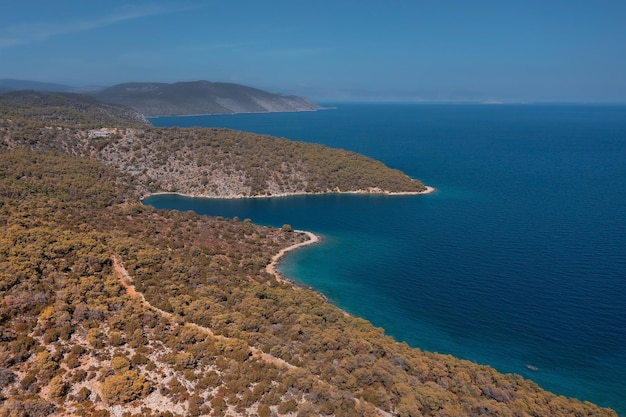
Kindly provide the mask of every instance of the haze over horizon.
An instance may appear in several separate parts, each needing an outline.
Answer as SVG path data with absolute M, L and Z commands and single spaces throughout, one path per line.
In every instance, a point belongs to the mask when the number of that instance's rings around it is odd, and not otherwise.
M 322 1 L 301 3 L 281 0 L 269 3 L 250 1 L 175 2 L 171 1 L 50 2 L 26 0 L 4 7 L 0 19 L 0 78 L 31 80 L 79 86 L 95 85 L 104 86 L 133 81 L 166 82 L 205 80 L 244 84 L 277 93 L 300 95 L 318 101 L 379 101 L 626 102 L 626 2 L 615 0 L 592 2 L 554 0 L 549 2 L 534 0 L 523 2 L 478 0 L 473 2 L 424 0 L 387 3 L 370 0 Z

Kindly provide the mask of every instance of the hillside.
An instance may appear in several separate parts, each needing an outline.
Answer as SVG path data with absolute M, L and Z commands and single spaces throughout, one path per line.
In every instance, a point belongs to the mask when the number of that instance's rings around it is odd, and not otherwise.
M 69 86 L 61 84 L 33 81 L 27 80 L 5 79 L 0 79 L 0 93 L 9 91 L 28 90 L 46 92 L 72 92 L 73 88 Z
M 98 99 L 107 102 L 126 105 L 133 108 L 147 117 L 167 115 L 218 114 L 257 112 L 284 112 L 318 110 L 319 106 L 301 97 L 277 95 L 258 89 L 237 84 L 202 81 L 180 82 L 171 84 L 161 83 L 126 83 L 113 86 L 95 94 Z
M 5 144 L 11 148 L 29 143 L 39 149 L 56 149 L 74 155 L 89 156 L 102 161 L 132 176 L 138 191 L 143 195 L 160 192 L 174 192 L 189 195 L 222 198 L 277 196 L 312 193 L 420 193 L 428 191 L 423 184 L 370 158 L 354 153 L 318 145 L 223 129 L 104 128 L 98 130 L 70 128 L 54 132 L 48 127 L 40 127 L 18 137 L 5 135 Z M 13 131 L 12 125 L 5 130 Z
M 121 105 L 114 105 L 98 102 L 95 98 L 84 95 L 70 93 L 40 92 L 29 90 L 25 91 L 12 91 L 0 95 L 0 119 L 20 120 L 28 125 L 45 124 L 51 124 L 55 126 L 76 126 L 85 128 L 90 127 L 94 128 L 108 125 L 121 127 L 149 125 L 149 123 L 143 116 L 132 109 Z
M 335 416 L 339 417 L 490 416 L 617 416 L 613 411 L 551 394 L 519 376 L 501 374 L 489 367 L 411 348 L 393 340 L 366 321 L 344 313 L 315 292 L 286 282 L 265 267 L 280 250 L 309 240 L 305 233 L 255 225 L 251 221 L 200 216 L 191 212 L 159 211 L 137 202 L 146 186 L 141 175 L 95 159 L 101 148 L 141 146 L 183 136 L 203 135 L 205 130 L 179 130 L 101 126 L 98 131 L 111 133 L 105 137 L 92 137 L 81 121 L 73 127 L 65 117 L 61 126 L 49 119 L 27 119 L 15 114 L 9 119 L 0 117 L 0 379 L 0 417 L 60 415 L 107 416 Z M 232 134 L 237 146 L 226 148 L 233 153 L 247 145 L 236 132 L 206 129 L 207 138 L 196 139 L 207 144 Z M 143 149 L 144 153 L 170 154 L 174 148 Z M 303 148 L 295 148 L 292 157 L 302 157 Z
M 102 161 L 132 176 L 134 184 L 142 195 L 158 192 L 171 192 L 210 197 L 250 197 L 333 192 L 390 193 L 417 193 L 427 191 L 423 184 L 370 158 L 354 153 L 318 145 L 223 129 L 203 129 L 153 128 L 140 124 L 140 115 L 125 108 L 99 103 L 83 96 L 53 93 L 8 93 L 0 97 L 0 108 L 9 119 L 0 120 L 0 140 L 11 148 L 26 144 L 41 150 L 54 149 L 73 155 L 88 156 Z
M 271 415 L 402 416 L 572 416 L 616 416 L 611 411 L 550 394 L 518 376 L 499 374 L 491 368 L 441 355 L 428 353 L 396 343 L 366 321 L 346 315 L 310 290 L 292 287 L 264 270 L 273 252 L 307 238 L 303 235 L 237 221 L 148 208 L 132 202 L 133 196 L 131 180 L 97 162 L 56 152 L 4 149 L 0 161 L 0 373 L 0 416 L 29 415 L 155 415 L 267 416 Z

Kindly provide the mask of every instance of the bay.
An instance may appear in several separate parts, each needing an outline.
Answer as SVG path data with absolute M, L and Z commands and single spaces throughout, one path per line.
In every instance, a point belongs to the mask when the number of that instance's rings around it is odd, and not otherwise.
M 365 154 L 439 189 L 434 195 L 402 197 L 335 195 L 233 200 L 196 199 L 167 195 L 152 196 L 144 202 L 158 208 L 189 209 L 205 214 L 249 218 L 255 222 L 279 227 L 285 223 L 323 235 L 324 243 L 291 253 L 278 268 L 284 275 L 324 293 L 332 303 L 385 329 L 387 334 L 421 349 L 449 354 L 527 377 L 550 391 L 611 407 L 626 416 L 626 231 L 626 106 L 574 105 L 500 105 L 336 104 L 336 109 L 315 112 L 152 118 L 155 126 L 199 126 L 224 127 L 328 145 Z

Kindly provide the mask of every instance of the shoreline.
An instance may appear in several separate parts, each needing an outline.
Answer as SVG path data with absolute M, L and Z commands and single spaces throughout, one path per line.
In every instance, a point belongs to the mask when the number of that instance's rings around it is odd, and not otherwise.
M 199 194 L 191 194 L 176 192 L 161 191 L 157 192 L 149 193 L 140 197 L 140 202 L 152 196 L 163 195 L 176 195 L 184 197 L 196 198 L 219 199 L 252 199 L 289 197 L 307 195 L 328 195 L 333 194 L 340 195 L 344 194 L 345 195 L 400 196 L 421 195 L 426 195 L 438 192 L 435 187 L 425 185 L 425 190 L 419 191 L 394 192 L 379 190 L 374 191 L 368 190 L 343 191 L 329 192 L 299 192 L 265 195 L 245 196 L 240 194 L 228 196 L 214 196 Z
M 312 112 L 324 110 L 329 110 L 336 109 L 336 107 L 332 107 L 328 108 L 324 107 L 312 109 L 292 110 L 270 111 L 242 112 L 218 113 L 211 113 L 189 114 L 181 114 L 163 115 L 149 116 L 143 115 L 149 122 L 149 119 L 167 118 L 174 117 L 187 117 L 210 116 L 240 115 L 243 114 L 256 114 L 279 113 L 291 113 L 308 112 Z
M 281 259 L 288 253 L 305 246 L 316 244 L 321 242 L 320 236 L 308 231 L 298 230 L 294 230 L 295 233 L 304 233 L 310 238 L 303 242 L 298 243 L 282 249 L 272 257 L 269 264 L 265 268 L 266 272 L 274 276 L 279 282 L 292 284 L 293 285 L 298 285 L 298 284 L 282 275 L 277 271 L 277 267 L 279 264 Z

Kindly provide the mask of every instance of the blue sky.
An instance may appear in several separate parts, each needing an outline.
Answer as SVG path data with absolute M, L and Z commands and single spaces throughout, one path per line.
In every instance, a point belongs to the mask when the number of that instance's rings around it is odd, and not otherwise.
M 316 100 L 465 101 L 626 101 L 626 0 L 518 0 L 389 0 L 363 0 L 269 1 L 249 0 L 215 1 L 60 1 L 3 0 L 0 16 L 0 77 L 61 83 L 75 86 L 108 85 L 132 81 L 169 82 L 203 80 L 241 83 L 279 93 L 303 95 Z

